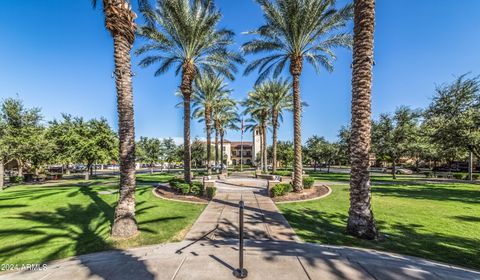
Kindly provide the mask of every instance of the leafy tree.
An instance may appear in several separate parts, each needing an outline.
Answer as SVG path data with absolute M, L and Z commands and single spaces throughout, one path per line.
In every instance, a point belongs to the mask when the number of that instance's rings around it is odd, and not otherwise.
M 27 109 L 21 100 L 12 98 L 7 98 L 1 105 L 0 117 L 1 135 L 0 143 L 1 145 L 0 152 L 2 167 L 12 161 L 16 161 L 18 168 L 18 176 L 23 176 L 23 171 L 27 164 L 31 164 L 33 159 L 38 166 L 45 161 L 45 157 L 43 158 L 38 157 L 35 153 L 41 146 L 46 141 L 44 137 L 44 128 L 41 124 L 42 117 L 39 108 L 35 108 Z
M 162 142 L 156 138 L 140 137 L 140 141 L 136 144 L 138 159 L 148 164 L 150 168 L 150 173 L 153 174 L 153 169 L 155 164 L 161 162 L 161 158 L 163 153 L 162 146 Z
M 85 179 L 89 180 L 93 170 L 92 165 L 97 162 L 106 163 L 118 157 L 118 139 L 116 134 L 111 128 L 105 118 L 93 119 L 86 121 L 80 117 L 74 117 L 64 114 L 61 121 L 55 120 L 51 122 L 47 133 L 48 137 L 54 145 L 53 150 L 55 155 L 55 159 L 59 160 L 64 163 L 83 163 L 86 167 Z
M 131 61 L 130 53 L 135 37 L 135 32 L 137 27 L 134 21 L 137 16 L 132 10 L 129 0 L 102 0 L 105 19 L 105 27 L 110 32 L 114 42 L 114 50 L 115 74 L 117 97 L 117 104 L 119 136 L 120 145 L 118 145 L 118 150 L 120 165 L 120 194 L 114 215 L 114 220 L 112 228 L 112 237 L 127 238 L 134 236 L 138 231 L 135 216 L 135 164 L 135 141 L 134 118 Z M 92 0 L 93 6 L 96 6 L 98 0 Z
M 164 161 L 168 163 L 172 163 L 180 160 L 183 157 L 178 157 L 176 153 L 177 146 L 172 138 L 164 138 L 162 142 L 163 158 Z
M 430 127 L 430 137 L 432 142 L 438 145 L 445 150 L 455 147 L 461 147 L 480 159 L 480 76 L 469 78 L 467 74 L 463 74 L 450 84 L 445 84 L 437 87 L 435 95 L 432 102 L 426 112 L 426 122 Z
M 369 157 L 371 142 L 371 94 L 374 40 L 375 12 L 375 0 L 354 0 L 354 33 L 352 71 L 352 103 L 351 138 L 350 144 L 351 152 L 350 208 L 348 212 L 347 233 L 360 238 L 369 239 L 376 239 L 377 233 L 373 212 L 371 209 L 371 192 L 369 170 Z
M 192 143 L 192 160 L 193 160 L 195 164 L 195 168 L 196 168 L 204 162 L 207 158 L 207 149 L 206 144 L 199 139 L 200 138 L 195 138 L 193 142 Z
M 392 166 L 392 175 L 395 180 L 396 178 L 396 165 L 401 157 L 407 156 L 411 155 L 415 141 L 419 132 L 418 125 L 418 121 L 420 115 L 418 111 L 411 110 L 410 108 L 402 106 L 396 110 L 393 116 L 386 114 L 381 114 L 378 121 L 373 121 L 372 132 L 372 144 L 376 157 L 382 160 L 391 162 Z
M 191 181 L 190 113 L 190 104 L 192 92 L 192 84 L 196 76 L 204 72 L 210 74 L 220 73 L 230 79 L 234 78 L 233 73 L 237 71 L 235 63 L 243 63 L 243 59 L 238 53 L 228 50 L 228 46 L 233 44 L 234 33 L 226 29 L 217 30 L 217 26 L 221 18 L 221 14 L 216 8 L 212 0 L 195 1 L 185 0 L 157 0 L 157 6 L 154 10 L 146 0 L 140 0 L 140 9 L 145 19 L 146 23 L 138 29 L 138 34 L 149 41 L 136 51 L 137 55 L 151 53 L 140 62 L 140 66 L 145 67 L 157 63 L 161 63 L 155 74 L 157 76 L 163 74 L 175 65 L 177 74 L 181 73 L 181 81 L 180 90 L 183 96 L 184 122 L 184 177 L 187 182 Z
M 272 73 L 275 78 L 279 76 L 289 61 L 289 71 L 292 77 L 294 112 L 294 135 L 295 157 L 293 185 L 295 190 L 300 192 L 303 188 L 302 177 L 301 107 L 300 88 L 300 76 L 302 72 L 304 59 L 318 71 L 322 67 L 330 72 L 334 70 L 332 61 L 335 57 L 333 49 L 337 47 L 350 47 L 352 39 L 351 34 L 337 32 L 347 25 L 352 16 L 352 5 L 348 5 L 338 10 L 333 7 L 335 1 L 327 0 L 257 0 L 263 11 L 266 23 L 257 29 L 248 33 L 256 36 L 256 38 L 244 44 L 241 48 L 245 54 L 251 54 L 268 53 L 264 56 L 256 59 L 247 66 L 244 73 L 248 74 L 256 69 L 260 70 L 257 84 Z
M 278 141 L 278 152 L 277 156 L 279 161 L 280 161 L 282 167 L 287 168 L 292 167 L 293 162 L 295 157 L 294 151 L 294 147 L 293 142 L 289 141 Z
M 343 163 L 350 163 L 350 145 L 351 131 L 350 127 L 348 127 L 342 126 L 338 134 L 338 139 L 339 139 L 337 143 L 338 147 L 338 159 Z
M 329 142 L 322 137 L 317 137 L 319 136 L 314 135 L 307 140 L 305 148 L 306 154 L 313 160 L 315 165 L 314 169 L 316 169 L 317 164 L 321 162 L 325 162 L 328 168 L 327 171 L 329 173 L 331 164 L 335 159 L 338 153 L 338 147 L 334 144 Z

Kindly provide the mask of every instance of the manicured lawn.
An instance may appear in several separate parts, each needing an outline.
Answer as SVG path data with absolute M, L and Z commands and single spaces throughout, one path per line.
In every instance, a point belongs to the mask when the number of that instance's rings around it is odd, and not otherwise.
M 359 240 L 345 234 L 346 221 L 348 217 L 349 197 L 348 174 L 316 174 L 323 181 L 332 180 L 338 183 L 330 185 L 333 191 L 329 197 L 315 201 L 290 204 L 280 204 L 279 207 L 289 222 L 295 229 L 298 235 L 305 241 L 327 244 L 365 247 L 426 258 L 472 268 L 480 269 L 480 185 L 443 183 L 435 184 L 418 181 L 416 185 L 411 183 L 412 179 L 406 176 L 394 183 L 390 178 L 373 177 L 373 209 L 378 227 L 381 233 L 379 241 L 369 241 Z
M 114 241 L 108 238 L 113 218 L 114 206 L 118 197 L 118 187 L 117 178 L 110 178 L 87 181 L 67 181 L 55 186 L 44 186 L 38 185 L 10 187 L 0 193 L 0 263 L 18 264 L 35 263 L 98 251 L 116 248 L 124 248 L 180 240 L 186 231 L 196 219 L 203 209 L 203 205 L 166 201 L 155 197 L 152 193 L 151 182 L 159 182 L 168 180 L 172 176 L 143 174 L 137 176 L 137 190 L 136 194 L 137 208 L 137 219 L 141 232 L 139 236 L 127 241 Z

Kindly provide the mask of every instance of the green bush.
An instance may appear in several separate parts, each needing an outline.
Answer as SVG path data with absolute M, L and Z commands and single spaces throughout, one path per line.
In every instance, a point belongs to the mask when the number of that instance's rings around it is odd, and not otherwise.
M 474 180 L 478 180 L 480 178 L 480 174 L 472 174 L 473 181 Z
M 304 177 L 303 180 L 303 186 L 306 190 L 307 189 L 311 188 L 314 184 L 315 179 L 311 177 Z
M 189 194 L 190 190 L 190 185 L 186 183 L 177 183 L 175 188 L 176 190 L 184 195 L 185 195 Z
M 211 200 L 215 196 L 216 192 L 216 187 L 212 186 L 210 186 L 205 188 L 205 191 L 207 198 Z
M 291 172 L 289 171 L 275 171 L 277 172 L 273 172 L 272 174 L 282 176 L 291 176 Z
M 271 192 L 271 196 L 274 197 L 282 196 L 293 190 L 293 188 L 291 184 L 287 184 L 283 183 L 284 184 L 278 184 L 272 187 L 270 191 Z
M 460 180 L 464 179 L 464 175 L 459 173 L 455 173 L 452 175 L 454 179 Z
M 193 181 L 190 188 L 190 193 L 197 196 L 202 196 L 203 194 L 203 184 L 201 182 Z
M 173 178 L 169 180 L 169 184 L 170 184 L 172 188 L 177 188 L 175 187 L 179 184 L 185 183 L 186 182 L 182 179 L 177 178 Z
M 11 184 L 15 184 L 23 182 L 23 177 L 21 176 L 11 176 L 9 177 L 9 181 Z

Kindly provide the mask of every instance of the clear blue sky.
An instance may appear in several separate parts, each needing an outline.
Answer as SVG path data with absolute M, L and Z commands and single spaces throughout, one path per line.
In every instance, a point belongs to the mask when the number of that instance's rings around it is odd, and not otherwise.
M 88 118 L 104 116 L 116 129 L 115 87 L 111 75 L 113 68 L 112 39 L 105 29 L 101 9 L 92 10 L 90 0 L 23 0 L 19 1 L 4 1 L 0 10 L 0 99 L 18 96 L 28 105 L 41 107 L 46 120 L 60 117 L 63 112 Z M 436 84 L 452 80 L 454 76 L 471 71 L 476 75 L 480 73 L 480 0 L 378 0 L 377 5 L 377 15 L 375 41 L 375 62 L 373 89 L 373 115 L 393 111 L 398 105 L 408 105 L 415 108 L 426 106 L 430 101 Z M 334 74 L 323 72 L 317 76 L 311 67 L 306 67 L 301 79 L 302 98 L 311 105 L 304 110 L 303 125 L 303 140 L 316 133 L 334 141 L 341 125 L 346 125 L 350 122 L 351 70 L 351 51 L 338 49 Z M 155 68 L 141 69 L 136 65 L 140 59 L 133 57 L 136 131 L 137 136 L 182 138 L 182 122 L 180 110 L 173 107 L 178 101 L 174 95 L 180 78 L 171 73 L 155 78 L 153 74 Z M 251 0 L 217 0 L 217 5 L 224 15 L 221 25 L 235 30 L 239 47 L 248 37 L 239 33 L 258 27 L 263 21 L 260 8 Z M 255 74 L 244 78 L 240 73 L 234 82 L 230 83 L 235 98 L 243 99 L 254 82 Z M 292 118 L 288 113 L 279 131 L 279 138 L 283 140 L 292 139 Z M 202 124 L 192 122 L 192 135 L 204 137 Z M 228 132 L 227 138 L 235 140 L 240 139 L 239 132 Z M 339 1 L 338 6 L 347 2 Z

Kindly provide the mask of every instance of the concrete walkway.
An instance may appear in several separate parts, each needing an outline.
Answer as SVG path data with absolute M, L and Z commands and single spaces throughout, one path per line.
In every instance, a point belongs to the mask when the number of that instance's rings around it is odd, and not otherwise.
M 206 208 L 197 220 L 190 231 L 185 238 L 187 240 L 197 240 L 201 238 L 206 238 L 213 240 L 238 239 L 238 230 L 239 217 L 239 201 L 242 199 L 245 205 L 244 212 L 244 218 L 245 238 L 259 240 L 272 240 L 300 242 L 300 240 L 271 199 L 265 195 L 266 185 L 266 181 L 244 178 L 238 178 L 217 182 L 216 185 L 218 192 L 214 199 L 210 202 Z
M 251 179 L 237 178 L 217 183 L 218 193 L 214 200 L 210 203 L 182 242 L 151 246 L 120 251 L 109 251 L 79 256 L 69 259 L 50 263 L 45 271 L 24 271 L 0 275 L 0 280 L 13 280 L 44 279 L 52 280 L 101 279 L 118 279 L 122 280 L 147 279 L 209 279 L 234 279 L 233 270 L 238 267 L 238 245 L 237 241 L 238 223 L 238 201 L 242 196 L 246 204 L 245 228 L 247 235 L 245 251 L 245 267 L 248 271 L 248 279 L 274 280 L 289 279 L 360 279 L 375 280 L 434 279 L 453 280 L 480 279 L 480 272 L 460 268 L 415 258 L 371 250 L 305 243 L 301 243 L 273 202 L 263 194 L 265 182 Z

